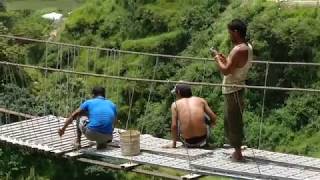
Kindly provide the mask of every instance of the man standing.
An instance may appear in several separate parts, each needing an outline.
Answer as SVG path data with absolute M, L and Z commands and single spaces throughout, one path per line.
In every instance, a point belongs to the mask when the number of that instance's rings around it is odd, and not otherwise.
M 105 98 L 105 89 L 101 87 L 96 87 L 92 89 L 93 98 L 86 101 L 66 119 L 64 126 L 57 131 L 61 137 L 70 123 L 71 124 L 73 120 L 77 118 L 77 136 L 75 144 L 75 149 L 81 149 L 81 138 L 82 132 L 86 137 L 86 138 L 92 141 L 97 141 L 97 149 L 101 149 L 106 147 L 107 143 L 112 141 L 112 136 L 117 117 L 117 108 L 113 102 Z M 85 117 L 84 114 L 88 114 L 88 118 Z
M 225 131 L 225 135 L 228 139 L 230 144 L 235 150 L 232 156 L 232 160 L 239 161 L 243 160 L 243 156 L 241 150 L 242 141 L 244 137 L 243 128 L 243 115 L 242 115 L 244 107 L 244 92 L 245 92 L 243 87 L 237 87 L 231 85 L 245 85 L 245 81 L 247 77 L 247 74 L 251 66 L 253 54 L 252 50 L 252 46 L 246 41 L 246 34 L 247 28 L 245 23 L 238 19 L 233 19 L 228 25 L 228 29 L 230 38 L 234 46 L 227 58 L 222 54 L 217 52 L 213 52 L 212 56 L 214 56 L 220 70 L 224 76 L 223 81 L 222 93 L 224 94 L 225 107 L 224 120 Z
M 190 86 L 186 84 L 177 84 L 172 92 L 176 95 L 177 99 L 171 106 L 172 115 L 171 132 L 173 140 L 172 145 L 164 146 L 175 148 L 176 146 L 176 142 L 179 136 L 182 142 L 188 147 L 202 147 L 207 144 L 207 140 L 209 136 L 209 124 L 214 125 L 216 124 L 216 116 L 213 111 L 209 107 L 207 102 L 202 98 L 192 96 L 192 92 Z M 209 122 L 209 118 L 211 119 L 211 122 Z M 209 117 L 206 116 L 206 113 Z

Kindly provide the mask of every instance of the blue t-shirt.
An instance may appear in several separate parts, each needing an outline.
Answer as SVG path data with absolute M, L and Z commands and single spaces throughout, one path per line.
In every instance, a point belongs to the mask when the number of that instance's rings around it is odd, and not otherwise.
M 97 97 L 86 101 L 80 105 L 80 109 L 88 112 L 89 123 L 88 123 L 87 127 L 91 130 L 97 131 L 97 132 L 105 134 L 112 134 L 113 130 L 113 123 L 117 115 L 117 110 L 116 106 L 112 101 L 108 100 L 101 96 Z

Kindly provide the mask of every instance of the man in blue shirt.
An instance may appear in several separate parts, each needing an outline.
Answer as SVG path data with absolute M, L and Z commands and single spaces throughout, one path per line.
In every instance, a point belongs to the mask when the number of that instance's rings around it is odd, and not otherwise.
M 79 108 L 72 113 L 67 119 L 63 127 L 59 129 L 58 133 L 61 137 L 70 123 L 71 124 L 74 119 L 78 119 L 77 122 L 77 136 L 75 144 L 75 149 L 81 149 L 81 135 L 84 134 L 89 140 L 97 142 L 97 149 L 101 149 L 106 147 L 107 143 L 112 141 L 112 136 L 117 117 L 117 109 L 115 104 L 111 101 L 105 98 L 105 89 L 101 87 L 96 87 L 92 89 L 93 99 L 88 100 L 81 104 Z M 85 117 L 84 114 L 87 114 L 88 118 Z

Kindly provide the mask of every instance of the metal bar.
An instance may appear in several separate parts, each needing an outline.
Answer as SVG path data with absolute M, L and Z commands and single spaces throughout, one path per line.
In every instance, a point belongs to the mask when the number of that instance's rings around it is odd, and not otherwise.
M 13 63 L 2 61 L 0 61 L 0 64 L 3 64 L 11 66 L 23 67 L 28 68 L 35 69 L 52 71 L 57 72 L 61 72 L 73 74 L 83 75 L 96 77 L 107 78 L 122 80 L 130 81 L 145 82 L 151 82 L 176 84 L 181 83 L 180 81 L 162 80 L 157 80 L 138 78 L 126 77 L 120 76 L 116 76 L 100 74 L 96 74 L 92 73 L 82 72 L 67 70 L 51 68 L 49 68 L 38 66 L 28 65 Z M 182 83 L 192 85 L 215 86 L 222 87 L 236 87 L 252 89 L 263 89 L 285 91 L 295 91 L 310 92 L 314 92 L 319 93 L 320 89 L 316 89 L 308 88 L 310 89 L 302 88 L 291 88 L 283 87 L 263 86 L 239 85 L 233 84 L 210 83 L 200 82 L 195 82 L 185 81 Z
M 22 117 L 29 119 L 33 119 L 38 117 L 37 116 L 29 115 L 31 114 L 26 114 L 10 110 L 4 108 L 0 108 L 0 112 L 8 114 L 17 116 Z

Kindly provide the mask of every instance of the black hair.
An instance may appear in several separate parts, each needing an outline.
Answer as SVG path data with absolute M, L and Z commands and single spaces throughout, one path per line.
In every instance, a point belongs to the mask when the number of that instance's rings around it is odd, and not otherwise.
M 92 89 L 92 93 L 94 97 L 100 96 L 105 97 L 105 88 L 101 87 L 95 87 Z
M 186 84 L 177 84 L 176 87 L 176 93 L 180 93 L 178 94 L 183 98 L 188 98 L 192 96 L 192 91 L 190 86 Z
M 247 30 L 247 26 L 242 20 L 238 19 L 233 19 L 228 25 L 228 29 L 232 31 L 236 31 L 240 34 L 241 38 L 246 39 Z

